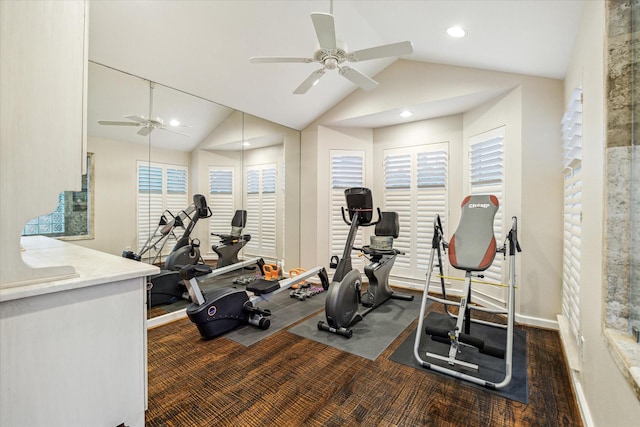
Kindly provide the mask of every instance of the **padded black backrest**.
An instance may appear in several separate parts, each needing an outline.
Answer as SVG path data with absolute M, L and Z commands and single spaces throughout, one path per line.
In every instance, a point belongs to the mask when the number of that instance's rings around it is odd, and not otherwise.
M 494 195 L 475 195 L 466 197 L 462 203 L 462 215 L 457 229 L 449 242 L 449 259 L 452 266 L 458 269 L 469 271 L 484 271 L 492 264 L 496 254 L 496 242 L 493 225 L 495 215 L 500 204 Z
M 357 212 L 359 216 L 359 223 L 365 225 L 371 222 L 373 215 L 373 206 L 372 193 L 370 189 L 366 188 L 355 187 L 353 188 L 346 189 L 344 193 L 348 208 L 350 220 L 353 221 L 354 216 Z
M 400 226 L 399 223 L 399 217 L 397 212 L 381 212 L 381 217 L 380 221 L 376 224 L 375 229 L 375 236 L 398 238 Z
M 247 211 L 245 210 L 237 210 L 235 213 L 231 223 L 232 227 L 240 227 L 244 228 L 246 224 L 247 218 Z

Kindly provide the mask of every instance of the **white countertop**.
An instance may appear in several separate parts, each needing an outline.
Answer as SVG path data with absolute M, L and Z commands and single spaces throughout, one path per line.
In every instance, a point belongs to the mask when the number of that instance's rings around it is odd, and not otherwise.
M 58 240 L 41 236 L 31 236 L 21 238 L 22 256 L 24 262 L 34 268 L 58 266 L 71 266 L 75 268 L 76 273 L 71 277 L 47 279 L 34 283 L 0 289 L 0 302 L 92 286 L 156 274 L 160 271 L 158 267 L 114 255 L 101 252 Z

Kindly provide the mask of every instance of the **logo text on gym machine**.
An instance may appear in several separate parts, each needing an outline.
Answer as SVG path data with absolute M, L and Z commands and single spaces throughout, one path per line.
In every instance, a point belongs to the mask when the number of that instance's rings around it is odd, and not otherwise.
M 469 208 L 487 208 L 491 205 L 487 203 L 470 203 L 469 206 Z

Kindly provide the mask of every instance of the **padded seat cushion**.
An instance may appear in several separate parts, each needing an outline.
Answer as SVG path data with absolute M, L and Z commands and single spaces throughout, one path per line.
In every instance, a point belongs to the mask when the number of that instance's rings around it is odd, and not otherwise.
M 246 290 L 252 292 L 257 295 L 267 294 L 272 292 L 281 287 L 278 281 L 273 281 L 262 279 L 257 279 L 247 285 Z

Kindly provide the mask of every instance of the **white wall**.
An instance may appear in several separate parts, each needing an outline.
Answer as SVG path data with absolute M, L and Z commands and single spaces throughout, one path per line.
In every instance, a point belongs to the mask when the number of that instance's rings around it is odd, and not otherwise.
M 470 137 L 505 125 L 505 173 L 504 218 L 510 225 L 510 218 L 515 215 L 518 220 L 518 235 L 523 252 L 516 257 L 516 279 L 519 287 L 516 293 L 517 320 L 528 324 L 556 328 L 556 315 L 561 311 L 562 231 L 562 183 L 561 140 L 559 120 L 562 116 L 563 89 L 561 80 L 523 77 L 520 86 L 498 99 L 464 114 L 465 159 Z M 465 167 L 463 180 L 468 191 L 468 169 Z
M 328 192 L 328 151 L 335 147 L 353 148 L 384 141 L 390 146 L 395 138 L 398 144 L 404 134 L 409 135 L 420 129 L 421 133 L 438 122 L 432 120 L 395 126 L 387 130 L 336 127 L 348 124 L 350 119 L 386 111 L 392 111 L 417 105 L 442 102 L 453 97 L 471 98 L 483 95 L 488 101 L 464 113 L 461 125 L 451 136 L 461 147 L 451 144 L 450 148 L 460 161 L 458 176 L 449 174 L 457 185 L 449 200 L 452 223 L 457 223 L 461 195 L 468 192 L 465 149 L 469 137 L 505 125 L 507 134 L 505 141 L 508 217 L 515 215 L 521 220 L 520 237 L 523 251 L 517 262 L 519 283 L 523 286 L 517 291 L 519 320 L 538 325 L 557 327 L 556 316 L 560 308 L 561 231 L 561 192 L 559 147 L 560 143 L 560 120 L 562 116 L 562 81 L 459 67 L 399 60 L 376 76 L 381 85 L 372 92 L 356 91 L 304 130 L 302 134 L 302 159 L 317 170 L 316 176 L 301 175 L 302 192 L 316 208 L 301 217 L 303 241 L 316 242 L 315 255 L 302 244 L 302 256 L 311 264 L 328 266 L 327 234 L 329 218 L 326 211 Z M 374 164 L 367 160 L 368 177 L 379 175 L 374 155 Z M 367 185 L 373 186 L 374 194 L 380 195 L 375 182 L 368 178 Z M 541 166 L 531 161 L 545 159 Z M 557 154 L 557 161 L 546 160 Z M 525 194 L 534 195 L 528 199 Z
M 603 244 L 603 228 L 605 165 L 605 107 L 606 103 L 605 80 L 605 2 L 586 2 L 581 25 L 564 85 L 565 104 L 576 87 L 583 87 L 583 127 L 582 194 L 583 200 L 580 309 L 584 348 L 580 359 L 581 371 L 575 374 L 577 390 L 582 404 L 586 404 L 587 415 L 596 426 L 626 426 L 637 425 L 640 418 L 640 403 L 610 355 L 603 334 L 603 318 L 604 284 L 602 260 L 604 255 Z
M 120 256 L 123 250 L 128 247 L 135 251 L 139 249 L 137 245 L 136 210 L 137 198 L 137 160 L 149 161 L 149 150 L 147 145 L 131 143 L 94 137 L 88 137 L 88 152 L 94 153 L 94 240 L 77 240 L 72 243 L 85 247 Z M 154 149 L 151 154 L 151 162 L 163 163 L 176 165 L 189 166 L 189 153 L 171 150 Z M 203 227 L 198 224 L 197 228 Z

